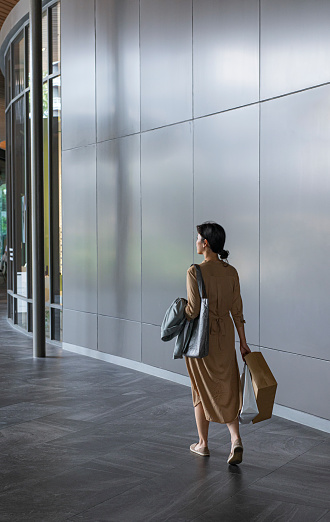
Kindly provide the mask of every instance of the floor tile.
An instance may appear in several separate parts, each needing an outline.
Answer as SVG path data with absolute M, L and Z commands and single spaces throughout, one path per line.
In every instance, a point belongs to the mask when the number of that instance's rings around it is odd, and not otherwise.
M 244 449 L 242 466 L 228 466 L 226 462 L 230 448 L 229 432 L 225 425 L 211 423 L 209 443 L 211 458 L 203 458 L 190 452 L 189 447 L 197 438 L 190 388 L 142 373 L 64 351 L 59 347 L 47 344 L 47 358 L 33 360 L 32 339 L 14 330 L 6 321 L 6 304 L 0 282 L 0 367 L 2 383 L 0 402 L 0 522 L 92 522 L 188 522 L 193 521 L 254 522 L 330 522 L 330 507 L 328 498 L 330 459 L 330 435 L 276 417 L 255 425 L 241 426 Z
M 208 511 L 202 515 L 195 518 L 193 522 L 261 522 L 317 522 L 324 513 L 324 509 L 315 507 L 303 506 L 296 504 L 272 500 L 250 497 L 238 498 L 233 497 L 218 505 L 217 507 Z

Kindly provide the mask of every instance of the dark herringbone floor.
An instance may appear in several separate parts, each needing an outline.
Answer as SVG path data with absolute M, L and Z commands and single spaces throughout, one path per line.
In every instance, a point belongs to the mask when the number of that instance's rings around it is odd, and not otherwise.
M 259 425 L 243 427 L 242 433 L 245 450 L 243 464 L 239 467 L 227 467 L 226 460 L 229 450 L 229 439 L 226 426 L 212 425 L 210 442 L 211 458 L 205 459 L 189 453 L 189 445 L 197 440 L 189 388 L 180 385 L 50 347 L 46 359 L 36 360 L 32 358 L 32 340 L 9 327 L 6 318 L 5 288 L 0 274 L 1 287 L 0 314 L 0 361 L 1 383 L 0 406 L 0 522 L 105 521 L 141 522 L 182 521 L 216 522 L 279 521 L 313 522 L 330 520 L 330 435 L 275 417 Z

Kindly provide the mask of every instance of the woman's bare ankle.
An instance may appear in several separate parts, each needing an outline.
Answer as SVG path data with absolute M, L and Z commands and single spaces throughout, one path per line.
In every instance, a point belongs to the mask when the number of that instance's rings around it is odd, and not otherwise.
M 202 440 L 200 439 L 197 446 L 201 448 L 208 447 L 208 442 L 204 440 Z

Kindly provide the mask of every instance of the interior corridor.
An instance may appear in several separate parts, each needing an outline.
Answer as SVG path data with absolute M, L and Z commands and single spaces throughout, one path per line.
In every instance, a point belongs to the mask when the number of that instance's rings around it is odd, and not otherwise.
M 230 467 L 225 463 L 231 446 L 226 426 L 211 424 L 209 445 L 212 456 L 208 459 L 189 453 L 190 444 L 197 441 L 190 391 L 187 387 L 48 346 L 46 359 L 32 359 L 32 339 L 13 330 L 7 323 L 4 280 L 0 274 L 1 295 L 0 310 L 0 362 L 1 366 L 0 427 L 0 518 L 1 522 L 118 521 L 132 522 L 193 521 L 205 522 L 268 521 L 324 522 L 330 520 L 329 484 L 330 480 L 330 435 L 276 417 L 256 425 L 243 427 L 244 460 L 240 467 Z M 170 356 L 172 348 L 164 345 Z

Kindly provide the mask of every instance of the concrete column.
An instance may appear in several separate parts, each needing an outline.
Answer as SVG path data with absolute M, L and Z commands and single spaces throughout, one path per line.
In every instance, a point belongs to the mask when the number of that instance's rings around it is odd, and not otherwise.
M 30 50 L 31 62 L 31 184 L 32 206 L 32 267 L 33 289 L 33 357 L 45 357 L 46 348 L 45 337 L 45 287 L 44 264 L 44 199 L 43 176 L 43 122 L 42 69 L 42 0 L 30 0 L 30 38 L 31 46 Z

